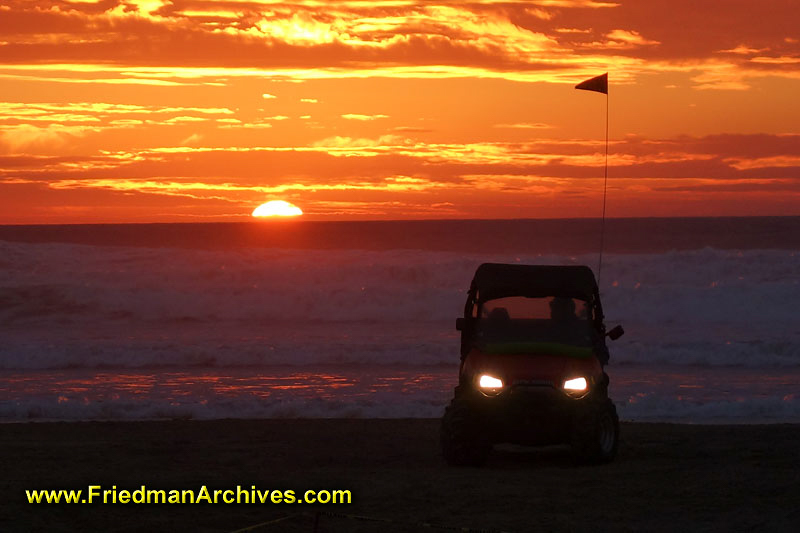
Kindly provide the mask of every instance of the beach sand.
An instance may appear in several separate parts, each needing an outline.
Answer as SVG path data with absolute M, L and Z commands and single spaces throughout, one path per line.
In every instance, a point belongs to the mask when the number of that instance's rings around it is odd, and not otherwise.
M 800 531 L 800 425 L 709 426 L 625 423 L 619 455 L 613 464 L 595 467 L 573 466 L 566 448 L 496 450 L 485 468 L 454 468 L 444 465 L 438 451 L 438 420 L 346 420 L 253 420 L 50 423 L 4 424 L 0 433 L 2 467 L 1 531 L 231 531 L 297 513 L 292 519 L 253 531 L 313 531 L 316 511 L 374 517 L 395 522 L 369 522 L 324 515 L 318 516 L 318 531 L 417 531 L 421 522 L 452 527 L 512 531 Z M 201 505 L 34 505 L 26 503 L 25 489 L 44 488 L 86 489 L 90 484 L 134 490 L 144 484 L 150 489 L 247 488 L 254 484 L 261 489 L 351 489 L 352 505 L 269 504 Z

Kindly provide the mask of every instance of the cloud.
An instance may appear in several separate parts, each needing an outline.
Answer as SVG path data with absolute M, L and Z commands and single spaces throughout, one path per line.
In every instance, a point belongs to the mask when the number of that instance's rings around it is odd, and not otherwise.
M 175 124 L 197 122 L 204 122 L 210 119 L 204 117 L 186 116 L 177 116 L 164 120 L 163 123 L 168 124 Z
M 231 122 L 225 123 L 219 127 L 225 129 L 268 129 L 273 127 L 272 123 L 260 121 L 254 122 L 244 122 L 238 121 L 236 122 Z
M 723 50 L 719 50 L 718 53 L 727 53 L 741 55 L 750 55 L 762 52 L 768 50 L 765 48 L 757 48 L 749 47 L 743 44 L 740 44 L 734 48 Z
M 50 116 L 57 113 L 66 113 L 89 116 L 136 115 L 169 114 L 180 114 L 195 113 L 206 115 L 230 115 L 234 113 L 230 108 L 203 107 L 189 107 L 155 106 L 98 102 L 7 102 L 0 102 L 0 116 L 6 118 L 13 117 L 18 118 L 36 116 Z
M 525 13 L 543 20 L 551 20 L 556 16 L 553 12 L 538 8 L 526 8 Z
M 469 4 L 394 2 L 338 2 L 323 13 L 316 2 L 240 2 L 195 0 L 190 9 L 167 2 L 143 2 L 135 4 L 80 4 L 51 3 L 51 9 L 18 0 L 11 0 L 6 25 L 16 30 L 8 35 L 4 52 L 7 64 L 0 68 L 0 79 L 83 84 L 137 84 L 176 88 L 194 85 L 226 86 L 238 78 L 255 78 L 298 82 L 316 79 L 381 77 L 454 78 L 495 78 L 531 82 L 575 83 L 600 68 L 614 71 L 617 82 L 631 82 L 639 76 L 660 72 L 683 72 L 700 75 L 724 56 L 734 74 L 730 79 L 698 84 L 699 89 L 751 87 L 749 79 L 768 76 L 799 77 L 789 58 L 798 57 L 797 43 L 780 35 L 791 35 L 785 14 L 791 8 L 784 0 L 756 21 L 738 0 L 727 3 L 725 20 L 707 13 L 707 6 L 698 6 L 697 16 L 687 18 L 667 0 L 622 4 L 570 1 L 518 2 Z M 746 53 L 735 53 L 743 41 L 749 50 L 771 50 L 773 59 L 751 62 Z M 144 53 L 150 43 L 158 43 L 160 54 Z M 198 54 L 197 50 L 214 50 L 213 54 Z M 59 44 L 45 44 L 58 35 Z M 738 35 L 733 43 L 726 35 Z
M 497 128 L 523 129 L 550 129 L 554 126 L 544 123 L 514 123 L 512 124 L 495 124 L 494 127 Z
M 385 135 L 376 139 L 362 138 L 355 138 L 340 136 L 333 136 L 312 143 L 311 146 L 315 148 L 355 149 L 393 146 L 406 143 L 406 139 L 393 135 Z M 357 154 L 366 155 L 364 151 L 358 151 Z
M 554 30 L 558 33 L 569 34 L 592 34 L 592 28 L 587 29 L 569 28 L 557 28 Z
M 796 58 L 798 49 L 791 22 L 794 4 L 787 0 L 778 0 L 754 19 L 750 3 L 736 0 L 727 1 L 724 18 L 713 5 L 692 5 L 693 16 L 685 17 L 686 8 L 667 0 L 623 3 L 557 0 L 464 3 L 336 1 L 322 12 L 317 2 L 196 0 L 187 5 L 157 0 L 141 0 L 134 2 L 32 2 L 9 0 L 6 21 L 4 55 L 7 65 L 69 65 L 64 76 L 43 75 L 27 77 L 66 83 L 142 84 L 178 87 L 196 83 L 175 65 L 215 68 L 192 76 L 204 83 L 225 85 L 232 75 L 292 80 L 373 75 L 435 77 L 468 76 L 571 83 L 589 73 L 593 64 L 612 65 L 619 80 L 666 67 L 687 71 L 703 71 L 703 62 L 722 51 L 730 52 L 731 65 L 745 69 L 741 76 L 791 75 L 786 60 L 757 63 L 758 69 L 740 63 L 747 55 L 744 50 L 772 50 L 777 58 Z M 125 67 L 113 76 L 90 76 L 85 67 L 98 67 L 98 72 L 115 73 L 114 66 Z M 159 54 L 148 53 L 150 46 L 158 46 Z M 144 70 L 161 65 L 161 72 Z M 7 71 L 3 76 L 26 76 Z
M 68 141 L 73 144 L 91 134 L 115 130 L 136 128 L 143 129 L 165 126 L 172 126 L 206 122 L 217 117 L 230 117 L 234 112 L 227 108 L 203 107 L 177 107 L 95 102 L 0 102 L 0 126 L 5 132 L 5 146 L 27 151 L 37 146 L 41 149 L 63 145 Z
M 146 178 L 175 176 L 205 178 L 219 177 L 220 173 L 239 179 L 280 179 L 287 174 L 314 176 L 315 180 L 331 180 L 335 182 L 353 175 L 374 175 L 377 180 L 389 173 L 451 182 L 465 175 L 537 176 L 573 180 L 598 177 L 604 162 L 602 142 L 582 140 L 475 143 L 462 144 L 426 143 L 394 135 L 385 135 L 375 138 L 327 137 L 308 146 L 239 148 L 177 147 L 130 152 L 109 153 L 101 159 L 91 158 L 85 164 L 73 159 L 68 173 L 77 176 L 85 169 L 97 178 L 100 167 L 108 178 L 123 176 Z M 726 135 L 720 136 L 649 139 L 634 137 L 611 143 L 610 162 L 614 179 L 682 178 L 735 179 L 760 177 L 775 179 L 800 178 L 800 135 Z M 54 177 L 64 178 L 65 167 L 52 167 Z M 31 160 L 32 170 L 41 166 L 41 160 Z M 13 175 L 24 176 L 18 164 Z
M 388 115 L 378 114 L 373 115 L 357 114 L 344 114 L 340 116 L 347 120 L 368 121 L 386 118 L 388 118 Z
M 619 42 L 635 46 L 656 45 L 661 43 L 658 41 L 646 39 L 637 31 L 633 30 L 628 30 L 616 29 L 605 35 L 611 42 Z
M 423 127 L 402 126 L 398 126 L 391 129 L 391 131 L 402 133 L 429 133 L 433 131 L 432 129 Z
M 127 5 L 135 6 L 138 11 L 147 14 L 151 14 L 158 11 L 172 2 L 165 0 L 126 0 Z
M 0 183 L 21 185 L 39 185 L 50 191 L 90 191 L 94 194 L 140 194 L 155 198 L 182 198 L 195 201 L 248 205 L 265 194 L 285 194 L 302 196 L 304 205 L 317 206 L 316 214 L 354 214 L 369 202 L 384 205 L 387 216 L 420 216 L 437 204 L 455 216 L 523 216 L 525 211 L 508 208 L 509 203 L 531 207 L 533 201 L 541 213 L 558 216 L 546 206 L 558 203 L 561 214 L 579 212 L 596 205 L 602 179 L 603 144 L 593 140 L 540 139 L 525 142 L 425 143 L 396 136 L 371 138 L 329 137 L 308 146 L 215 148 L 201 145 L 204 139 L 192 136 L 182 141 L 188 146 L 173 146 L 147 150 L 108 152 L 100 156 L 0 156 Z M 762 194 L 788 209 L 788 197 L 800 190 L 800 135 L 767 135 L 763 134 L 665 138 L 631 137 L 611 143 L 611 183 L 618 206 L 630 201 L 630 208 L 666 214 L 679 207 L 672 195 L 682 190 L 697 193 L 697 202 L 716 201 L 712 193 Z
M 81 136 L 90 131 L 100 131 L 94 127 L 73 125 L 53 124 L 46 126 L 40 126 L 28 124 L 18 124 L 14 125 L 0 126 L 0 150 L 9 153 L 13 153 L 29 151 L 48 151 L 57 149 L 67 144 L 70 140 Z
M 197 144 L 203 139 L 202 135 L 195 133 L 193 133 L 193 134 L 181 141 L 180 144 L 184 146 L 192 145 L 196 145 Z
M 766 64 L 773 65 L 793 65 L 800 64 L 800 57 L 786 57 L 788 56 L 774 57 L 758 56 L 750 59 L 751 62 L 756 63 Z
M 592 48 L 610 50 L 634 49 L 646 46 L 652 46 L 662 44 L 658 41 L 644 38 L 638 31 L 630 30 L 615 29 L 605 35 L 606 40 L 601 42 L 596 41 L 583 44 L 582 46 L 586 48 Z
M 734 65 L 723 63 L 708 63 L 703 71 L 696 75 L 692 76 L 691 80 L 695 83 L 693 89 L 704 90 L 734 90 L 741 91 L 748 90 L 751 86 L 745 80 L 740 70 Z
M 601 72 L 612 72 L 619 126 L 643 135 L 611 140 L 611 181 L 623 191 L 651 191 L 681 186 L 698 190 L 790 187 L 800 171 L 798 139 L 773 133 L 794 130 L 792 100 L 800 74 L 800 45 L 796 37 L 795 1 L 774 0 L 754 18 L 751 0 L 727 0 L 724 11 L 712 2 L 555 0 L 450 2 L 340 0 L 335 2 L 263 0 L 122 1 L 4 0 L 0 22 L 3 57 L 0 78 L 7 101 L 0 104 L 0 179 L 60 184 L 49 192 L 101 195 L 147 194 L 167 207 L 167 194 L 219 202 L 246 202 L 261 186 L 308 196 L 321 212 L 359 212 L 375 201 L 385 213 L 397 213 L 405 207 L 418 213 L 449 201 L 461 214 L 480 213 L 481 206 L 514 204 L 513 191 L 534 191 L 542 197 L 591 197 L 604 161 L 602 143 L 580 138 L 597 132 L 577 125 L 601 107 L 573 103 L 571 85 Z M 761 136 L 700 136 L 703 131 L 765 131 Z M 294 90 L 276 95 L 262 92 L 266 88 Z

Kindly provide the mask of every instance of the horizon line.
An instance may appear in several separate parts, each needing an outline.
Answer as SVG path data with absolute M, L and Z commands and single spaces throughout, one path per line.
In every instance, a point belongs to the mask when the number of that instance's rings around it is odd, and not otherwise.
M 209 221 L 129 222 L 39 223 L 0 224 L 0 227 L 49 227 L 72 226 L 152 225 L 165 225 L 234 224 L 241 225 L 245 224 L 262 225 L 276 223 L 325 223 L 375 223 L 424 222 L 501 222 L 524 221 L 601 221 L 602 217 L 583 217 L 535 218 L 531 217 L 509 218 L 437 218 L 415 219 L 372 219 L 304 220 L 300 217 L 275 218 L 267 220 L 257 219 L 251 219 L 239 221 Z M 705 215 L 677 216 L 638 216 L 606 217 L 606 220 L 673 220 L 680 219 L 684 220 L 715 219 L 781 219 L 800 218 L 800 214 L 794 215 Z

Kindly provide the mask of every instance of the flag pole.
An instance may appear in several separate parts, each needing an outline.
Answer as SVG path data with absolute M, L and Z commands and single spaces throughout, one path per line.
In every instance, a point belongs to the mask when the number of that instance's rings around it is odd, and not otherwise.
M 605 153 L 604 176 L 603 197 L 601 226 L 600 247 L 598 266 L 598 288 L 600 285 L 600 281 L 602 273 L 602 260 L 604 245 L 605 222 L 606 214 L 607 181 L 608 177 L 608 157 L 609 135 L 609 96 L 607 91 L 606 94 L 606 116 L 605 139 Z
M 606 213 L 607 182 L 608 178 L 608 158 L 609 136 L 609 106 L 608 73 L 583 81 L 574 87 L 577 89 L 602 93 L 606 95 L 605 153 L 604 173 L 602 215 L 601 222 L 600 247 L 598 265 L 598 271 L 597 282 L 599 288 L 602 271 L 602 258 L 604 246 L 605 223 Z

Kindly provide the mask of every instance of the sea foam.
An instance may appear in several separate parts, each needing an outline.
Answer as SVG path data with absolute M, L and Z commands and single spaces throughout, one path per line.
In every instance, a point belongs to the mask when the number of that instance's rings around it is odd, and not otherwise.
M 454 326 L 475 268 L 486 261 L 540 264 L 587 264 L 595 268 L 597 255 L 508 255 L 405 250 L 305 250 L 250 248 L 215 250 L 0 242 L 0 322 L 3 326 L 0 366 L 5 382 L 0 410 L 1 420 L 269 417 L 290 416 L 439 416 L 457 376 L 459 335 Z M 611 345 L 612 394 L 624 419 L 693 421 L 742 420 L 797 421 L 800 409 L 785 379 L 778 386 L 768 380 L 785 373 L 790 381 L 800 365 L 800 333 L 797 328 L 797 303 L 800 299 L 800 253 L 789 250 L 719 250 L 705 249 L 647 254 L 607 254 L 603 261 L 601 288 L 607 325 L 623 324 L 627 334 Z M 259 398 L 252 391 L 273 391 L 274 382 L 261 382 L 246 388 L 239 379 L 223 394 L 208 390 L 205 382 L 181 392 L 173 380 L 157 378 L 176 372 L 194 379 L 209 372 L 218 376 L 275 375 L 275 368 L 314 371 L 325 366 L 358 377 L 378 367 L 391 377 L 428 368 L 435 377 L 428 388 L 409 388 L 402 380 L 384 389 L 334 387 L 330 397 L 292 391 Z M 139 385 L 109 378 L 111 389 L 99 391 L 100 371 L 109 376 L 152 375 L 159 385 L 142 394 Z M 718 392 L 702 397 L 687 396 L 679 389 L 699 374 L 710 376 L 701 387 Z M 734 398 L 726 392 L 726 376 L 746 371 Z M 678 368 L 668 387 L 656 368 Z M 70 386 L 71 373 L 79 374 L 81 386 Z
M 4 325 L 4 342 L 0 352 L 0 369 L 35 369 L 87 367 L 306 365 L 338 363 L 434 365 L 451 363 L 457 356 L 458 337 L 454 328 L 474 269 L 483 261 L 558 264 L 594 264 L 597 256 L 495 256 L 399 250 L 386 251 L 249 249 L 221 251 L 44 244 L 0 243 L 0 320 Z M 800 332 L 796 329 L 797 303 L 800 299 L 800 255 L 790 251 L 723 251 L 705 249 L 649 255 L 606 255 L 600 286 L 609 327 L 622 322 L 628 334 L 612 345 L 612 362 L 620 364 L 672 363 L 685 365 L 774 367 L 800 365 Z

